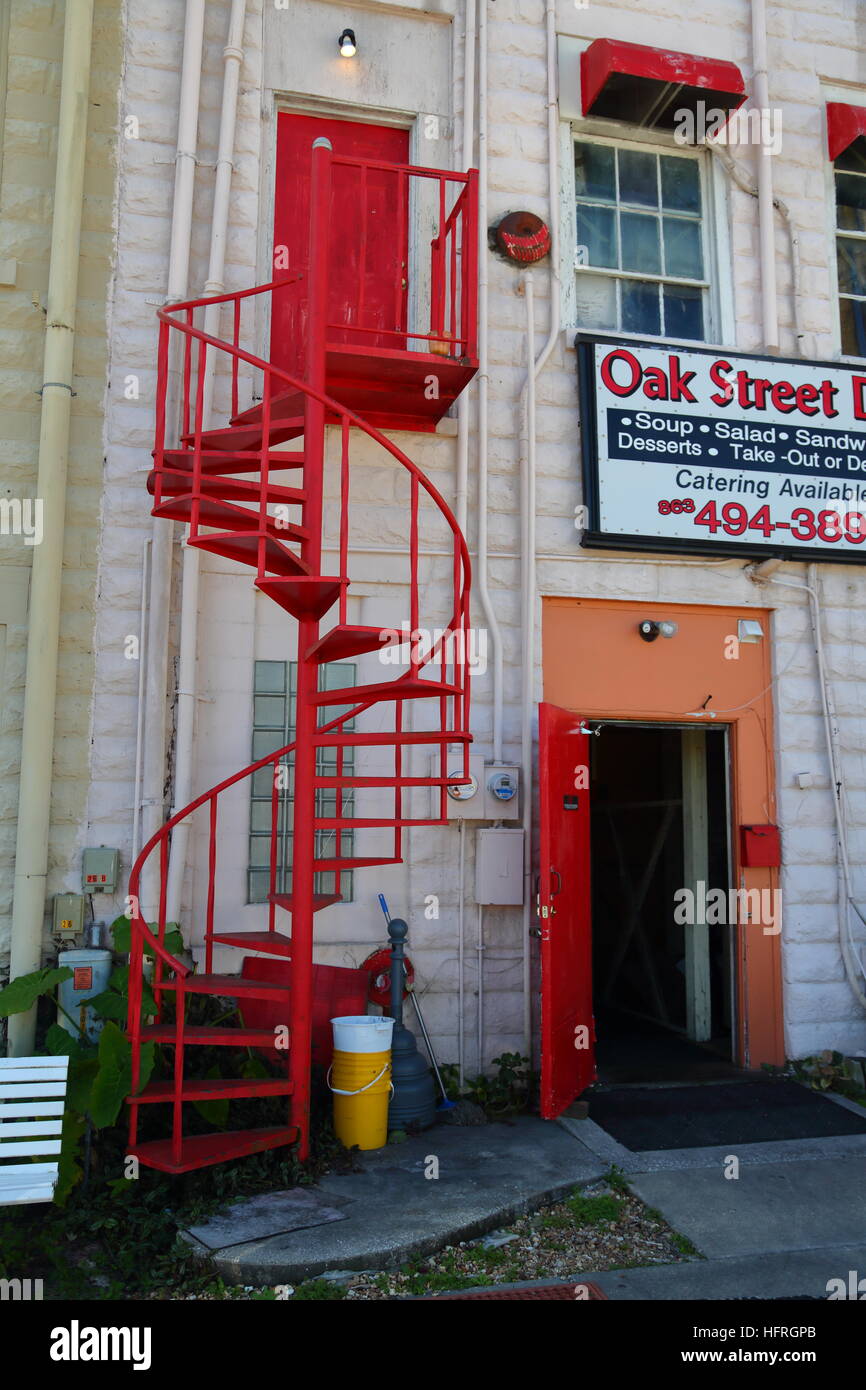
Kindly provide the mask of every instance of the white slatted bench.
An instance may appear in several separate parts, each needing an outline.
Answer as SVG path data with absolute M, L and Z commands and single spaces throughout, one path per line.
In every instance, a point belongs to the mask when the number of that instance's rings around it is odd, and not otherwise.
M 69 1058 L 62 1056 L 0 1059 L 0 1205 L 51 1202 L 57 1179 Z M 54 1154 L 54 1161 L 8 1163 L 9 1159 L 42 1157 Z

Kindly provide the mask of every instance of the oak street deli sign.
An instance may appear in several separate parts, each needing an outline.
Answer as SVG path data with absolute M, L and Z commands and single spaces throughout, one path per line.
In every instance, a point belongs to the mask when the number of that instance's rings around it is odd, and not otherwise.
M 590 514 L 582 544 L 590 546 L 731 554 L 781 555 L 807 560 L 856 561 L 866 559 L 866 370 L 822 363 L 745 356 L 724 352 L 580 338 L 578 342 L 585 500 Z

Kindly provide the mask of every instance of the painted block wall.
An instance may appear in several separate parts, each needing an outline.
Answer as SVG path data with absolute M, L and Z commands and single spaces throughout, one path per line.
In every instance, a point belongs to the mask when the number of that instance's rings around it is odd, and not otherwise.
M 775 585 L 757 587 L 744 574 L 742 560 L 686 562 L 581 550 L 573 510 L 581 502 L 575 354 L 564 332 L 538 386 L 538 585 L 540 594 L 715 603 L 772 609 L 779 813 L 785 846 L 783 940 L 786 1050 L 796 1057 L 827 1047 L 866 1048 L 866 1022 L 845 980 L 839 950 L 832 804 L 805 594 Z M 123 636 L 138 629 L 139 566 L 150 523 L 143 484 L 152 445 L 154 308 L 165 288 L 183 5 L 177 0 L 128 0 L 122 112 L 140 115 L 141 137 L 119 146 L 117 267 L 111 309 L 112 354 L 100 562 L 94 743 L 88 835 L 120 839 L 128 863 L 137 671 L 122 655 Z M 461 24 L 440 10 L 428 18 L 413 5 L 352 7 L 360 62 L 342 68 L 333 55 L 344 14 L 338 5 L 304 0 L 305 26 L 263 0 L 251 0 L 245 37 L 227 272 L 229 290 L 268 279 L 273 117 L 276 99 L 318 110 L 451 117 L 435 162 L 453 164 L 460 136 Z M 777 190 L 797 227 L 801 249 L 804 355 L 830 359 L 837 353 L 831 209 L 822 108 L 836 82 L 866 104 L 866 37 L 851 0 L 785 1 L 769 11 L 770 96 L 783 109 L 784 145 L 774 164 Z M 375 892 L 410 920 L 410 942 L 434 1039 L 443 1060 L 456 1057 L 459 831 L 449 827 L 410 832 L 405 865 L 356 875 L 355 900 L 318 915 L 318 960 L 357 964 L 384 937 Z M 229 563 L 206 559 L 202 586 L 195 789 L 200 791 L 250 761 L 253 660 L 291 657 L 291 624 L 254 591 L 248 573 Z M 514 268 L 490 258 L 490 591 L 505 645 L 505 759 L 519 757 L 521 635 L 519 621 L 517 401 L 526 368 L 525 307 Z M 499 0 L 490 9 L 490 218 L 523 206 L 548 216 L 544 10 L 541 0 Z M 857 895 L 866 894 L 866 769 L 862 569 L 820 565 L 827 659 L 839 716 L 849 795 L 852 861 Z M 604 35 L 732 59 L 751 77 L 749 14 L 745 0 L 726 0 L 704 12 L 675 0 L 632 0 L 580 9 L 561 0 L 557 32 L 583 42 Z M 403 535 L 387 469 L 361 448 L 364 496 L 354 511 L 353 621 L 399 623 L 407 597 L 397 554 Z M 520 912 L 492 908 L 485 913 L 485 1062 L 522 1044 Z M 756 202 L 722 178 L 720 190 L 731 250 L 732 349 L 760 350 Z M 190 291 L 203 288 L 227 5 L 211 3 L 208 20 Z M 226 923 L 258 925 L 262 909 L 244 904 L 247 801 L 239 792 L 233 804 L 232 841 L 219 884 L 218 911 Z M 434 436 L 400 434 L 398 442 L 453 499 L 456 449 L 452 422 Z M 477 911 L 472 901 L 474 832 L 465 835 L 467 1066 L 475 1069 Z M 789 242 L 781 220 L 775 234 L 783 354 L 795 355 Z M 184 926 L 200 938 L 206 871 L 197 837 L 187 879 Z M 491 755 L 491 678 L 475 681 L 473 725 L 479 751 Z M 536 274 L 536 351 L 547 333 L 548 283 L 543 269 Z M 126 401 L 115 385 L 129 372 L 141 375 L 140 399 Z M 474 550 L 477 523 L 472 452 L 469 541 Z M 751 181 L 756 152 L 732 150 Z M 435 606 L 443 591 L 432 559 L 428 591 Z M 783 577 L 803 583 L 805 566 L 788 563 Z M 441 86 L 454 55 L 455 94 Z M 439 920 L 424 915 L 431 894 L 439 899 Z M 815 785 L 802 792 L 794 779 L 811 770 Z M 574 110 L 575 92 L 562 91 L 562 111 Z M 333 51 L 315 47 L 333 29 Z
M 80 853 L 86 829 L 85 809 L 90 778 L 90 736 L 94 671 L 93 646 L 103 464 L 103 424 L 107 366 L 106 305 L 115 247 L 115 164 L 118 92 L 122 54 L 122 15 L 112 0 L 96 0 L 95 8 L 73 379 L 76 394 L 72 403 L 48 889 L 49 895 L 80 886 Z M 47 0 L 11 0 L 6 48 L 0 55 L 5 77 L 0 123 L 2 135 L 2 182 L 0 186 L 0 261 L 9 262 L 0 291 L 0 498 L 34 499 L 37 473 L 45 314 L 57 144 L 64 6 Z M 33 549 L 20 535 L 0 536 L 0 623 L 5 629 L 5 673 L 0 671 L 0 978 L 4 978 L 8 961 L 27 633 L 27 597 Z

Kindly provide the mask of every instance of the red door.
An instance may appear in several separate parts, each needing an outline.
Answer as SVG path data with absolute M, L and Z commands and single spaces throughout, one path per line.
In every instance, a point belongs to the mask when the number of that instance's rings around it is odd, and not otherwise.
M 595 1034 L 593 1014 L 591 959 L 589 735 L 580 732 L 580 719 L 570 712 L 543 702 L 539 707 L 540 872 L 538 907 L 541 941 L 541 1117 L 555 1119 L 595 1078 Z
M 402 348 L 407 322 L 408 201 L 405 180 L 387 169 L 362 169 L 334 164 L 332 171 L 329 301 L 329 324 L 356 325 L 372 331 L 330 330 L 329 343 L 350 343 L 356 346 Z M 280 112 L 277 135 L 274 243 L 274 279 L 305 267 L 309 252 L 310 174 L 313 141 L 323 136 L 330 140 L 335 155 L 405 165 L 409 156 L 409 130 Z M 303 281 L 300 286 L 274 293 L 271 330 L 271 362 L 296 375 L 303 375 L 307 301 Z

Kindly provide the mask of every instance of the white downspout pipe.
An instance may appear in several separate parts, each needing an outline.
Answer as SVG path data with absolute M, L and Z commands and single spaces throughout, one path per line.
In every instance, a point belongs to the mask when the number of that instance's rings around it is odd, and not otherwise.
M 856 904 L 848 852 L 848 838 L 844 800 L 845 780 L 841 754 L 838 742 L 838 726 L 832 706 L 827 675 L 821 624 L 821 601 L 818 589 L 818 573 L 816 565 L 810 563 L 807 568 L 807 583 L 801 583 L 771 576 L 765 582 L 805 592 L 808 596 L 827 754 L 836 833 L 839 879 L 839 925 L 840 947 L 845 974 L 853 994 L 862 1008 L 866 1010 L 866 993 L 864 989 L 864 966 L 856 954 L 851 932 L 850 914 L 852 907 L 863 922 L 863 916 Z
M 11 977 L 40 969 L 46 897 L 59 639 L 62 601 L 64 539 L 78 277 L 88 119 L 94 0 L 66 0 L 62 65 L 41 398 L 41 413 L 36 494 L 43 507 L 43 542 L 34 548 L 32 560 L 11 937 Z M 27 1056 L 34 1051 L 36 1008 L 8 1018 L 8 1055 Z
M 477 23 L 476 0 L 465 0 L 464 11 L 464 45 L 462 123 L 462 148 L 459 168 L 463 173 L 472 166 L 474 146 L 475 98 L 476 27 Z M 458 432 L 456 478 L 456 518 L 462 532 L 466 533 L 467 519 L 469 435 L 470 421 L 470 392 L 468 388 L 459 396 L 457 404 Z
M 561 323 L 561 279 L 559 197 L 559 142 L 557 97 L 555 0 L 546 0 L 548 160 L 549 164 L 549 222 L 551 233 L 549 288 L 550 303 L 548 336 L 539 354 L 535 358 L 534 283 L 530 272 L 524 278 L 523 286 L 526 302 L 527 376 L 520 396 L 521 476 L 521 623 L 522 627 L 521 714 L 521 753 L 523 792 L 524 867 L 523 946 L 523 1019 L 524 1055 L 531 1056 L 532 1039 L 531 938 L 533 907 L 532 880 L 533 859 L 532 826 L 534 774 L 533 735 L 536 635 L 536 383 L 556 344 Z
M 488 0 L 479 0 L 479 107 L 478 130 L 479 162 L 479 290 L 478 303 L 479 325 L 478 422 L 478 535 L 477 590 L 487 627 L 493 670 L 492 744 L 494 762 L 502 761 L 503 733 L 503 660 L 501 634 L 488 590 L 488 470 L 489 416 L 489 253 L 487 244 L 488 226 Z
M 776 272 L 772 153 L 769 144 L 761 143 L 757 151 L 758 174 L 758 204 L 763 340 L 765 350 L 770 353 L 779 353 L 779 339 Z M 751 0 L 754 100 L 761 114 L 762 127 L 764 112 L 769 112 L 768 62 L 765 0 Z
M 239 80 L 244 54 L 242 46 L 247 0 L 233 0 L 224 55 L 224 79 L 214 192 L 208 274 L 204 292 L 206 296 L 218 296 L 224 292 L 224 274 L 235 139 Z M 172 815 L 192 800 L 194 733 L 197 692 L 197 642 L 201 551 L 186 544 L 183 548 L 182 590 L 177 687 L 177 724 L 174 787 Z M 167 918 L 173 922 L 181 917 L 183 885 L 190 830 L 189 820 L 178 823 L 172 835 L 167 891 Z M 209 424 L 213 398 L 216 355 L 212 350 L 207 355 L 203 393 L 203 423 Z M 203 330 L 210 336 L 219 337 L 220 305 L 206 306 Z
M 163 823 L 165 799 L 168 655 L 174 527 L 161 518 L 153 518 L 151 540 L 151 576 L 147 644 L 148 658 L 145 687 L 142 828 L 142 843 L 146 843 Z M 177 146 L 166 302 L 184 300 L 188 285 L 205 10 L 205 0 L 187 0 L 180 86 Z M 156 910 L 158 899 L 158 856 L 151 856 L 142 875 L 142 914 L 149 919 Z M 175 349 L 170 362 L 171 396 L 167 407 L 168 431 L 177 430 L 179 356 Z

